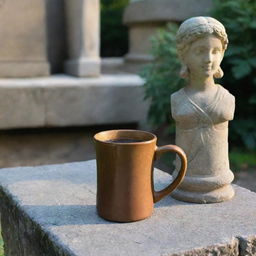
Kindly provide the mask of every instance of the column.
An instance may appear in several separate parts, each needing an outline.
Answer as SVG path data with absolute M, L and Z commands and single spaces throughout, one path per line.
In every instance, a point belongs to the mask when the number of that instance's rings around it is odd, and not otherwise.
M 68 74 L 80 77 L 96 77 L 100 75 L 99 40 L 99 20 L 100 15 L 99 0 L 66 0 L 65 5 L 66 9 L 67 23 L 68 45 L 68 59 L 65 64 L 65 70 Z

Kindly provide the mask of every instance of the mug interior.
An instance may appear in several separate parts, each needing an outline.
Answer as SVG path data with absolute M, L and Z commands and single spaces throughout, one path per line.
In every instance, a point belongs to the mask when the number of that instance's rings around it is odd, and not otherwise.
M 125 141 L 120 143 L 125 144 L 126 144 L 125 140 L 131 140 L 131 142 L 126 142 L 130 144 L 133 143 L 140 143 L 151 142 L 154 140 L 156 140 L 156 136 L 153 134 L 152 133 L 138 130 L 108 130 L 110 131 L 105 131 L 97 133 L 94 137 L 95 140 L 108 143 L 114 143 L 118 144 L 119 143 L 118 140 L 123 140 Z

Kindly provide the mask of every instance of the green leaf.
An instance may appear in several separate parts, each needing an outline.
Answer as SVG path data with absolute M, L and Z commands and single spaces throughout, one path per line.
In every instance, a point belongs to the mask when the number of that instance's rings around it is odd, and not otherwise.
M 231 56 L 238 55 L 242 53 L 244 48 L 243 46 L 236 46 L 230 45 L 232 46 L 229 46 L 225 54 L 225 57 Z
M 243 135 L 243 139 L 248 149 L 254 149 L 256 146 L 256 138 L 254 134 L 252 133 L 248 133 Z
M 251 66 L 256 67 L 256 57 L 252 57 L 254 58 L 249 58 L 248 61 L 249 62 Z
M 255 20 L 249 24 L 250 27 L 254 29 L 256 29 L 256 20 Z
M 256 104 L 256 95 L 254 95 L 249 99 L 249 103 L 252 104 Z
M 248 62 L 244 61 L 241 60 L 236 66 L 232 67 L 232 72 L 234 76 L 236 79 L 240 79 L 248 75 L 251 71 L 252 70 L 250 64 Z

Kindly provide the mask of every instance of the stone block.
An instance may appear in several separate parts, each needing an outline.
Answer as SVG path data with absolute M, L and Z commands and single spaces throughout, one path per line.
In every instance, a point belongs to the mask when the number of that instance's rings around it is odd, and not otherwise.
M 65 75 L 57 75 L 44 78 L 24 79 L 0 79 L 0 129 L 59 126 L 96 125 L 106 124 L 135 123 L 145 122 L 148 109 L 148 102 L 143 100 L 144 92 L 142 87 L 143 81 L 138 75 L 119 75 L 104 75 L 98 78 L 77 78 Z
M 153 61 L 153 57 L 151 55 L 150 51 L 151 47 L 151 43 L 150 39 L 152 35 L 156 34 L 158 30 L 159 30 L 161 26 L 162 28 L 165 26 L 158 24 L 136 24 L 136 26 L 131 26 L 129 30 L 129 53 L 125 55 L 125 60 L 129 62 L 136 63 L 140 62 L 138 63 L 144 64 L 150 61 Z
M 56 165 L 2 169 L 0 171 L 0 182 L 2 230 L 6 251 L 6 256 L 38 256 L 44 255 L 79 256 L 90 255 L 95 256 L 104 255 L 119 256 L 128 255 L 135 256 L 139 255 L 155 256 L 159 255 L 178 256 L 232 255 L 251 256 L 255 255 L 256 245 L 256 194 L 238 186 L 234 186 L 237 195 L 231 200 L 223 203 L 211 204 L 199 204 L 180 202 L 168 197 L 156 204 L 153 215 L 145 220 L 132 223 L 117 223 L 109 222 L 98 217 L 95 206 L 96 198 L 96 161 L 91 161 Z M 160 189 L 171 180 L 171 176 L 159 170 L 155 170 L 155 183 L 156 189 Z
M 158 1 L 152 0 L 143 0 L 139 1 L 132 2 L 126 7 L 123 18 L 123 22 L 128 25 L 138 23 L 161 22 L 180 22 L 190 17 L 195 16 L 199 16 L 206 15 L 212 5 L 212 0 L 156 0 Z
M 96 125 L 122 123 L 131 123 L 142 122 L 146 120 L 148 106 L 148 102 L 143 100 L 144 92 L 142 87 L 143 81 L 138 76 L 130 75 L 105 75 L 98 78 L 75 79 L 71 78 L 65 82 L 60 80 L 54 87 L 48 87 L 45 91 L 45 98 L 47 101 L 46 124 L 49 126 L 62 126 L 91 124 Z
M 0 10 L 1 14 L 0 19 L 1 48 L 0 49 L 0 77 L 23 77 L 44 76 L 49 74 L 49 67 L 47 59 L 46 25 L 45 2 L 40 0 L 19 0 L 21 1 L 12 0 L 5 1 L 1 1 Z

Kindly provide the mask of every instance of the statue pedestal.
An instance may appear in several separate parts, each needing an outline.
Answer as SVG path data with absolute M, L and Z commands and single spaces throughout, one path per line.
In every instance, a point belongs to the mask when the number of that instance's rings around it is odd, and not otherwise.
M 230 183 L 233 181 L 234 177 L 233 173 L 230 171 L 222 175 L 209 177 L 201 176 L 186 176 L 183 181 L 181 185 L 176 190 L 172 192 L 172 197 L 178 200 L 197 203 L 214 203 L 226 201 L 232 199 L 234 195 L 234 189 Z M 174 178 L 177 174 L 176 172 L 173 174 Z

